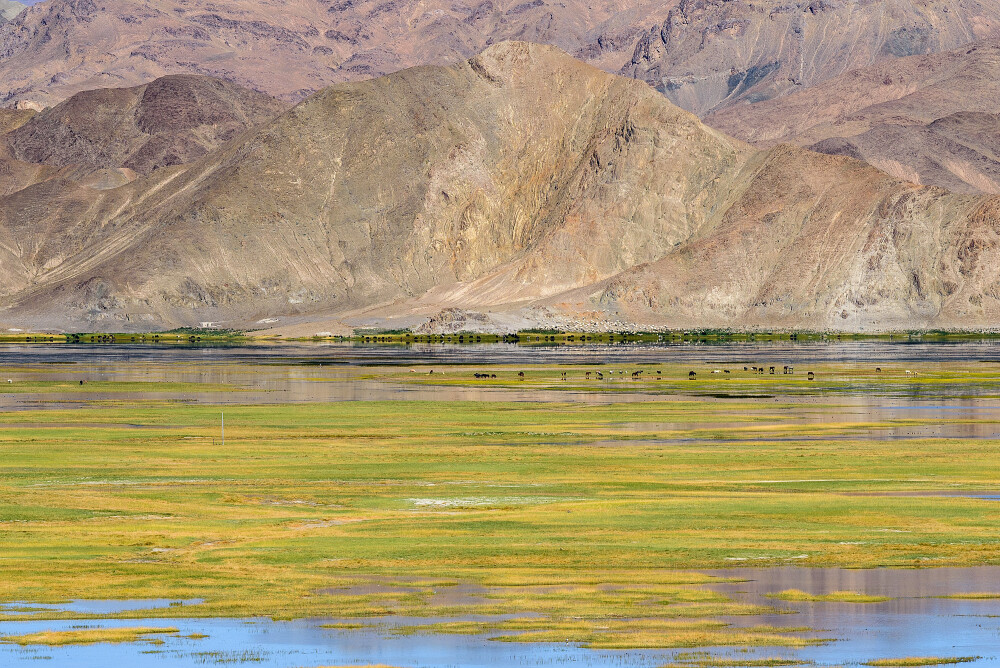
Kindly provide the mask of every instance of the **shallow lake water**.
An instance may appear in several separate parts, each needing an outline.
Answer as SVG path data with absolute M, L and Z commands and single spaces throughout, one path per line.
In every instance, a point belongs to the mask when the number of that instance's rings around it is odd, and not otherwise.
M 892 569 L 856 570 L 849 569 L 780 567 L 762 569 L 740 568 L 709 572 L 717 575 L 747 579 L 747 582 L 712 586 L 743 601 L 775 606 L 795 613 L 728 619 L 736 625 L 751 623 L 804 625 L 819 631 L 815 636 L 838 638 L 836 642 L 795 651 L 794 656 L 824 664 L 856 663 L 880 657 L 921 656 L 981 656 L 980 660 L 971 665 L 1000 665 L 1000 599 L 969 600 L 937 598 L 951 594 L 1000 591 L 1000 567 L 951 568 L 906 570 Z M 879 603 L 788 602 L 766 597 L 786 589 L 798 589 L 814 595 L 848 590 L 893 598 Z
M 176 619 L 0 622 L 0 636 L 85 627 L 145 626 L 178 628 L 176 635 L 156 635 L 164 644 L 141 642 L 129 644 L 53 647 L 0 644 L 0 666 L 37 666 L 42 657 L 50 657 L 51 665 L 69 665 L 86 668 L 114 665 L 183 666 L 206 665 L 248 665 L 271 667 L 384 664 L 416 668 L 530 666 L 649 667 L 667 664 L 676 653 L 690 650 L 591 650 L 568 643 L 511 643 L 492 641 L 488 636 L 436 635 L 399 635 L 393 630 L 409 624 L 427 623 L 427 619 L 330 620 L 311 619 L 291 621 L 215 619 Z M 775 657 L 795 658 L 821 665 L 855 665 L 872 659 L 906 656 L 980 656 L 968 666 L 1000 666 L 1000 599 L 968 600 L 936 598 L 953 593 L 1000 591 L 1000 567 L 951 568 L 908 570 L 858 570 L 782 567 L 714 570 L 705 573 L 746 580 L 709 586 L 744 601 L 773 606 L 791 613 L 724 618 L 736 627 L 762 624 L 814 628 L 802 637 L 834 639 L 826 644 L 799 649 L 765 647 L 752 649 L 697 648 L 716 657 L 729 659 Z M 845 590 L 889 596 L 893 599 L 882 603 L 784 602 L 766 596 L 794 587 L 815 595 Z M 110 612 L 164 606 L 165 601 L 141 602 L 75 602 L 73 610 Z M 336 621 L 369 624 L 365 629 L 322 628 Z M 188 638 L 193 634 L 205 634 L 207 638 Z
M 700 398 L 777 401 L 785 396 L 757 396 L 745 388 L 727 396 L 701 393 L 696 384 L 689 390 L 661 393 L 647 383 L 631 390 L 626 377 L 580 389 L 557 390 L 500 388 L 488 386 L 439 386 L 357 378 L 359 367 L 402 367 L 423 374 L 440 365 L 468 365 L 470 377 L 478 365 L 498 364 L 509 365 L 567 364 L 580 365 L 672 363 L 742 366 L 746 365 L 777 366 L 795 365 L 800 376 L 807 364 L 836 363 L 867 369 L 880 365 L 932 366 L 950 362 L 1000 362 L 1000 340 L 953 343 L 900 343 L 878 342 L 817 343 L 774 342 L 709 345 L 624 344 L 529 347 L 511 344 L 382 346 L 334 343 L 231 346 L 31 344 L 0 344 L 0 368 L 8 378 L 0 378 L 0 410 L 60 409 L 124 399 L 121 393 L 96 391 L 20 393 L 3 391 L 4 380 L 155 382 L 226 384 L 239 390 L 233 392 L 189 391 L 142 392 L 145 400 L 220 404 L 364 401 L 370 400 L 561 401 L 601 403 Z M 967 387 L 970 396 L 938 400 L 939 388 L 915 382 L 891 396 L 872 396 L 871 388 L 860 382 L 830 395 L 798 395 L 795 401 L 804 404 L 834 401 L 849 408 L 840 413 L 847 420 L 865 421 L 870 410 L 878 410 L 882 419 L 920 418 L 919 413 L 956 417 L 1000 420 L 1000 376 L 991 396 L 974 396 L 984 390 L 978 386 Z M 989 425 L 989 432 L 974 437 L 991 437 L 1000 430 Z M 825 414 L 816 411 L 813 419 L 820 420 Z
M 142 398 L 216 404 L 401 400 L 478 400 L 611 402 L 696 398 L 695 391 L 673 397 L 641 391 L 563 391 L 465 387 L 437 387 L 351 378 L 361 366 L 399 366 L 419 369 L 448 364 L 636 364 L 645 362 L 726 364 L 803 365 L 837 362 L 861 366 L 1000 361 L 1000 341 L 938 344 L 862 343 L 690 345 L 678 346 L 635 345 L 528 348 L 510 345 L 381 347 L 332 344 L 232 347 L 0 345 L 0 367 L 13 377 L 52 380 L 187 382 L 230 384 L 240 392 L 142 392 Z M 675 652 L 663 650 L 595 651 L 564 643 L 500 643 L 483 636 L 394 634 L 391 626 L 428 620 L 372 620 L 374 627 L 359 629 L 321 628 L 332 620 L 143 619 L 87 621 L 43 621 L 26 619 L 0 623 L 0 636 L 87 626 L 150 626 L 179 628 L 178 635 L 158 636 L 164 643 L 52 647 L 0 644 L 0 666 L 190 666 L 205 665 L 302 666 L 383 664 L 414 667 L 539 666 L 648 667 L 668 663 Z M 744 578 L 746 582 L 714 586 L 744 601 L 774 605 L 793 614 L 727 618 L 734 625 L 808 626 L 832 643 L 802 649 L 762 648 L 750 651 L 720 648 L 706 650 L 721 658 L 791 656 L 825 665 L 855 664 L 884 656 L 980 656 L 973 665 L 1000 665 L 1000 599 L 954 600 L 934 597 L 959 592 L 1000 592 L 1000 567 L 912 570 L 856 570 L 788 568 L 741 568 L 711 573 Z M 788 424 L 858 424 L 856 432 L 826 436 L 804 434 L 796 439 L 824 438 L 901 439 L 924 438 L 1000 439 L 1000 399 L 988 396 L 942 397 L 918 385 L 904 396 L 871 396 L 862 385 L 832 397 L 760 397 L 760 412 Z M 124 398 L 118 393 L 5 393 L 0 385 L 0 411 L 85 406 L 96 400 Z M 782 602 L 765 596 L 791 587 L 818 594 L 846 590 L 891 596 L 891 601 L 870 604 Z M 85 615 L 167 607 L 176 601 L 77 601 L 57 608 Z M 635 441 L 596 441 L 585 445 L 613 447 L 672 441 L 637 437 Z M 634 432 L 692 428 L 692 424 L 634 424 Z M 704 430 L 746 427 L 745 414 L 731 421 L 699 424 Z M 5 424 L 0 414 L 0 429 L 60 428 L 60 424 Z M 795 404 L 778 415 L 766 407 L 778 399 Z M 704 443 L 740 443 L 742 439 L 705 435 Z M 47 606 L 8 603 L 6 613 Z M 978 498 L 999 499 L 995 493 L 968 493 Z M 834 417 L 819 402 L 838 404 Z M 905 424 L 918 419 L 932 424 Z

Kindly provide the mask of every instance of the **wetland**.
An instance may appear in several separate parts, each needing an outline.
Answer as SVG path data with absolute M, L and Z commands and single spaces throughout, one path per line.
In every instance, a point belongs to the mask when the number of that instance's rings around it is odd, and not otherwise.
M 952 660 L 995 666 L 1000 638 L 1000 463 L 1000 342 L 898 343 L 876 341 L 833 343 L 768 342 L 719 345 L 581 345 L 570 347 L 312 344 L 171 347 L 150 345 L 0 345 L 0 657 L 5 665 L 32 665 L 43 656 L 82 666 L 114 663 L 160 665 L 569 665 L 596 666 L 862 664 L 866 662 Z

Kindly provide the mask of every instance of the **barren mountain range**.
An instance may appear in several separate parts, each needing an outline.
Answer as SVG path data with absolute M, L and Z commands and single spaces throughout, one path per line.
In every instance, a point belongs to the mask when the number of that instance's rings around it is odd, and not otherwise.
M 492 43 L 513 39 L 552 44 L 602 69 L 640 78 L 659 88 L 677 105 L 699 114 L 744 100 L 759 101 L 815 84 L 852 69 L 908 55 L 942 52 L 978 39 L 1000 37 L 1000 0 L 604 0 L 597 2 L 569 0 L 226 0 L 47 0 L 24 11 L 0 29 L 0 103 L 29 102 L 50 106 L 81 90 L 141 85 L 166 74 L 191 73 L 215 76 L 293 102 L 331 83 L 370 78 L 420 64 L 446 64 L 471 56 Z
M 189 73 L 211 75 L 293 102 L 331 83 L 369 78 L 419 64 L 447 64 L 474 54 L 492 42 L 513 39 L 552 43 L 614 71 L 631 56 L 633 45 L 649 21 L 662 21 L 670 6 L 652 0 L 610 0 L 596 4 L 579 0 L 458 0 L 279 0 L 215 2 L 211 0 L 48 0 L 25 11 L 0 30 L 0 102 L 29 101 L 50 105 L 84 89 L 141 85 L 166 74 Z
M 919 183 L 938 185 L 959 192 L 1000 193 L 1000 41 L 988 40 L 943 53 L 898 59 L 850 72 L 789 96 L 754 104 L 742 104 L 708 116 L 705 121 L 729 133 L 764 147 L 787 141 L 822 152 L 849 155 L 862 159 L 895 176 Z
M 820 154 L 786 144 L 761 150 L 711 129 L 643 82 L 607 74 L 549 46 L 505 41 L 458 65 L 413 68 L 374 80 L 332 85 L 288 110 L 230 86 L 214 97 L 234 127 L 172 161 L 154 161 L 122 185 L 89 183 L 73 170 L 120 169 L 154 138 L 139 122 L 107 123 L 108 132 L 65 153 L 41 150 L 48 136 L 67 146 L 61 125 L 98 107 L 70 99 L 63 113 L 5 119 L 10 162 L 57 175 L 5 184 L 0 206 L 0 327 L 138 330 L 210 322 L 239 328 L 271 323 L 308 334 L 368 323 L 418 325 L 430 319 L 449 327 L 503 328 L 511 323 L 560 326 L 787 327 L 858 330 L 922 327 L 995 327 L 1000 310 L 1000 198 L 962 194 L 901 181 L 848 156 Z M 101 92 L 110 105 L 100 118 L 140 118 L 146 105 L 137 102 L 147 91 Z M 175 128 L 159 141 L 189 147 L 190 128 Z
M 272 118 L 291 106 L 267 96 L 220 80 L 198 75 L 171 75 L 142 86 L 125 89 L 102 89 L 82 92 L 41 113 L 30 110 L 0 110 L 0 193 L 9 194 L 40 182 L 71 183 L 99 189 L 110 189 L 129 182 L 158 168 L 188 163 L 254 126 Z
M 659 88 L 675 103 L 700 115 L 742 101 L 758 102 L 811 86 L 854 69 L 906 56 L 932 53 L 952 49 L 979 39 L 1000 36 L 1000 4 L 995 0 L 960 0 L 951 3 L 938 0 L 816 0 L 796 2 L 773 0 L 681 0 L 663 23 L 646 32 L 637 44 L 632 60 L 622 68 L 622 73 L 640 78 Z

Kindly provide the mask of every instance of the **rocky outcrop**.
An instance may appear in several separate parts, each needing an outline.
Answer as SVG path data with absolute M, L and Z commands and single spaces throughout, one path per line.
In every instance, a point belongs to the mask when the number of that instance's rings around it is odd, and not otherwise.
M 202 156 L 245 131 L 276 116 L 289 106 L 267 96 L 214 78 L 195 75 L 173 75 L 156 80 L 146 85 L 128 89 L 104 89 L 82 92 L 32 118 L 3 137 L 11 156 L 21 161 L 61 167 L 75 165 L 104 169 L 128 169 L 140 174 L 148 174 L 158 168 L 188 163 Z

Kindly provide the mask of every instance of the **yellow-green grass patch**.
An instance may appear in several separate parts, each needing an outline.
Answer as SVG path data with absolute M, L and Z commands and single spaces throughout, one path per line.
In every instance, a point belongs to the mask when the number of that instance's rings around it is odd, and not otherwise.
M 178 634 L 178 629 L 170 627 L 144 627 L 137 627 L 77 629 L 62 631 L 44 631 L 21 635 L 13 635 L 0 637 L 0 641 L 20 645 L 42 645 L 53 646 L 76 645 L 87 645 L 99 643 L 127 643 L 145 640 L 151 640 L 150 636 L 162 634 Z
M 892 600 L 892 596 L 872 595 L 859 592 L 845 591 L 837 591 L 826 594 L 812 594 L 796 589 L 789 589 L 778 593 L 768 594 L 767 596 L 774 599 L 793 602 L 835 602 L 858 603 L 877 603 Z
M 862 663 L 862 665 L 869 666 L 901 667 L 908 666 L 926 666 L 958 664 L 976 661 L 980 657 L 972 656 L 965 657 L 910 657 L 879 659 L 872 660 Z

